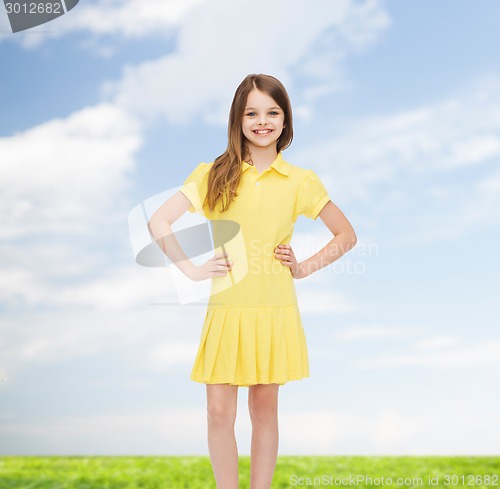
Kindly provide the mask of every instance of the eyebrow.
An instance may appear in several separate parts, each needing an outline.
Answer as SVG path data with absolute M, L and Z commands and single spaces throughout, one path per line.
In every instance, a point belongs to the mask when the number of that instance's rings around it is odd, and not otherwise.
M 270 107 L 268 110 L 274 109 L 278 109 L 282 110 L 281 108 L 277 106 L 272 106 L 274 107 Z M 245 110 L 251 110 L 249 109 L 256 110 L 255 108 L 251 107 L 246 107 Z

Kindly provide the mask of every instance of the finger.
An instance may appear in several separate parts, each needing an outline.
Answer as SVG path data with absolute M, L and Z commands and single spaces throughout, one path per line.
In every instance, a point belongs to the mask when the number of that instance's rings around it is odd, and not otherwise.
M 216 269 L 218 270 L 214 270 L 211 272 L 213 276 L 223 276 L 227 274 L 228 272 L 228 270 L 226 269 Z
M 212 277 L 219 277 L 225 275 L 225 272 L 221 271 L 220 272 L 215 270 L 213 271 L 211 271 L 209 275 Z
M 233 261 L 229 260 L 228 255 L 223 255 L 225 256 L 220 256 L 214 259 L 219 263 L 233 263 L 231 262 Z

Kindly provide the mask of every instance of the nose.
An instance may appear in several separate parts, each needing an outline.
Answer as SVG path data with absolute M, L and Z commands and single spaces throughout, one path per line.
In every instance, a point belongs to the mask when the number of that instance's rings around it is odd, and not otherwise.
M 260 118 L 259 123 L 260 125 L 264 125 L 268 123 L 267 122 L 266 115 L 262 115 Z

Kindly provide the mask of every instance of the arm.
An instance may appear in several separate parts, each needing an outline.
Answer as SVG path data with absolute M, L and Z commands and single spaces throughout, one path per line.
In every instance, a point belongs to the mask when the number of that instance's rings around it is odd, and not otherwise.
M 152 237 L 171 261 L 186 275 L 190 278 L 193 274 L 195 266 L 183 251 L 176 238 L 172 230 L 171 225 L 189 209 L 192 205 L 190 201 L 183 193 L 179 191 L 172 196 L 159 208 L 154 213 L 148 222 L 148 229 Z
M 208 260 L 203 265 L 197 266 L 185 255 L 170 226 L 191 207 L 192 203 L 183 193 L 179 191 L 172 196 L 153 214 L 148 222 L 148 228 L 152 237 L 171 261 L 189 278 L 196 281 L 204 280 L 208 278 L 224 276 L 231 269 L 233 262 L 227 260 L 226 255 L 222 254 L 216 255 Z
M 296 278 L 303 278 L 320 269 L 332 263 L 338 259 L 348 251 L 354 247 L 357 242 L 357 237 L 352 226 L 346 217 L 338 207 L 330 200 L 323 208 L 318 215 L 334 236 L 335 237 L 318 252 L 309 258 L 299 264 L 299 276 Z

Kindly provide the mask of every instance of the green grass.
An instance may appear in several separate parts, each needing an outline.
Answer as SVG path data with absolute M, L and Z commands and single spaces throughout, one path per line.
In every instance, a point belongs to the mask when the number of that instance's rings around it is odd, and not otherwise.
M 273 481 L 272 488 L 350 487 L 369 488 L 389 487 L 393 488 L 440 487 L 452 489 L 458 487 L 477 488 L 500 488 L 500 457 L 474 456 L 457 456 L 451 457 L 431 456 L 279 456 Z M 90 456 L 47 457 L 25 456 L 0 456 L 0 489 L 173 489 L 216 489 L 209 457 L 162 456 Z M 250 457 L 240 455 L 239 462 L 240 489 L 249 489 Z M 397 477 L 415 479 L 397 484 Z M 433 477 L 437 484 L 429 484 L 429 477 Z M 346 478 L 342 482 L 335 478 Z M 392 485 L 387 479 L 392 477 Z M 372 477 L 371 483 L 366 477 Z M 489 481 L 484 476 L 491 476 Z

